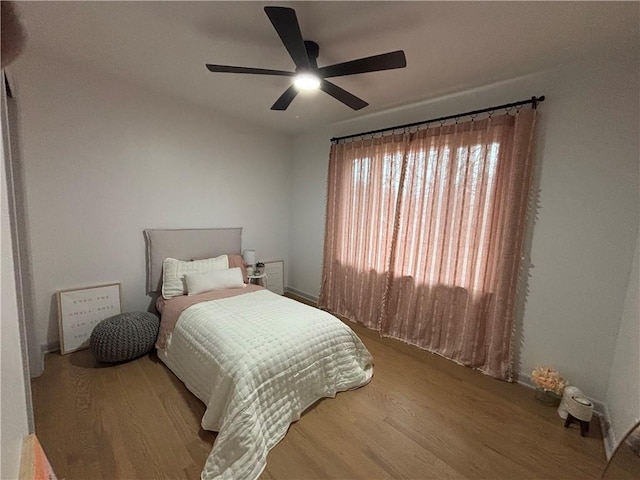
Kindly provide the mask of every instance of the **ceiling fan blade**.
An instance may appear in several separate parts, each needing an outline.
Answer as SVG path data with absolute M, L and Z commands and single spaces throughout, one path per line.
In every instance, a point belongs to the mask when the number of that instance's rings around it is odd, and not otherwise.
M 212 72 L 223 73 L 230 73 L 253 74 L 265 75 L 282 76 L 295 76 L 295 72 L 290 72 L 278 70 L 245 67 L 222 65 L 206 64 L 207 69 Z
M 310 66 L 309 61 L 304 43 L 297 18 L 294 10 L 286 7 L 282 7 L 266 6 L 264 9 L 285 47 L 298 68 L 304 68 L 308 69 Z
M 323 78 L 328 78 L 363 73 L 393 69 L 402 68 L 406 67 L 406 57 L 402 50 L 390 52 L 324 67 L 318 69 L 319 75 Z
M 294 85 L 291 85 L 278 99 L 271 108 L 271 110 L 275 110 L 282 111 L 286 110 L 298 93 L 297 87 L 296 89 Z
M 321 82 L 320 89 L 327 93 L 336 99 L 348 106 L 354 110 L 359 110 L 369 105 L 368 103 L 334 84 L 326 80 L 322 79 Z

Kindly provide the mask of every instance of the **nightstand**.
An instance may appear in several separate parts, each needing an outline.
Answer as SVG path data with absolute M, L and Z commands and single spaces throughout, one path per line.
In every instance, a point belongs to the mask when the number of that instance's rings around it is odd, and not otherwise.
M 268 288 L 268 278 L 265 272 L 260 273 L 251 275 L 248 275 L 248 283 L 250 284 L 254 283 L 263 286 L 264 288 Z M 255 280 L 256 282 L 253 281 Z

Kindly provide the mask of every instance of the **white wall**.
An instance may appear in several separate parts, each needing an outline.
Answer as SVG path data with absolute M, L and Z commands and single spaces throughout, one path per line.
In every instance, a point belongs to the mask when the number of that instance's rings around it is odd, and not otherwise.
M 1 206 L 0 243 L 1 254 L 0 263 L 1 274 L 0 281 L 0 337 L 1 341 L 0 352 L 0 378 L 1 384 L 0 397 L 0 479 L 17 479 L 23 438 L 28 434 L 27 397 L 24 379 L 21 335 L 19 325 L 14 267 L 5 171 L 5 151 L 3 147 L 1 162 L 0 199 Z M 2 140 L 6 140 L 5 123 L 3 118 L 2 127 Z M 2 116 L 6 115 L 2 107 Z
M 57 313 L 54 295 L 57 290 L 114 282 L 122 282 L 123 310 L 147 310 L 149 299 L 145 294 L 145 266 L 143 228 L 222 227 L 243 227 L 243 247 L 256 248 L 259 260 L 283 259 L 287 266 L 290 140 L 286 137 L 138 87 L 67 62 L 27 53 L 12 68 L 18 90 L 22 151 L 35 303 L 36 343 L 52 345 L 58 341 Z
M 537 150 L 539 196 L 538 211 L 532 238 L 529 290 L 524 317 L 519 327 L 517 355 L 521 373 L 528 374 L 537 365 L 554 365 L 574 384 L 597 400 L 604 400 L 629 276 L 639 215 L 638 187 L 639 75 L 639 50 L 636 44 L 620 52 L 609 52 L 608 58 L 595 58 L 505 82 L 332 126 L 326 130 L 299 136 L 294 140 L 293 188 L 290 233 L 290 286 L 313 297 L 319 294 L 324 223 L 325 186 L 330 137 L 452 114 L 528 98 L 534 95 L 546 95 L 547 99 L 540 107 Z
M 295 137 L 292 148 L 291 187 L 289 256 L 291 260 L 288 283 L 289 288 L 309 298 L 317 298 L 320 286 L 323 254 L 326 187 L 326 183 L 330 146 L 328 128 Z
M 617 443 L 621 441 L 626 433 L 640 420 L 640 284 L 639 258 L 640 254 L 640 235 L 637 241 L 628 288 L 625 300 L 621 323 L 618 330 L 614 356 L 605 400 L 611 422 L 610 442 L 606 444 L 609 455 Z

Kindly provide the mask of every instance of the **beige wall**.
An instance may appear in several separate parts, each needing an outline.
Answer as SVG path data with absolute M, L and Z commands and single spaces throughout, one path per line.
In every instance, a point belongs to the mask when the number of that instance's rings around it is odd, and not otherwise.
M 465 92 L 335 125 L 323 130 L 298 136 L 294 141 L 290 236 L 290 286 L 316 297 L 320 288 L 326 176 L 330 137 L 467 111 L 544 94 L 548 99 L 540 106 L 537 151 L 539 197 L 531 243 L 531 262 L 525 312 L 519 323 L 516 341 L 518 368 L 527 376 L 536 365 L 552 365 L 595 400 L 604 400 L 629 278 L 640 213 L 638 197 L 639 170 L 638 159 L 640 48 L 636 45 L 620 52 L 610 52 L 606 58 L 596 58 Z
M 145 268 L 143 228 L 220 227 L 243 227 L 243 247 L 256 249 L 259 260 L 283 259 L 288 266 L 289 139 L 282 135 L 138 87 L 71 63 L 33 55 L 27 52 L 12 67 L 17 87 L 24 178 L 26 187 L 27 227 L 30 243 L 35 304 L 36 347 L 58 342 L 57 312 L 53 294 L 58 290 L 114 282 L 122 282 L 123 310 L 147 310 L 149 300 L 145 293 Z

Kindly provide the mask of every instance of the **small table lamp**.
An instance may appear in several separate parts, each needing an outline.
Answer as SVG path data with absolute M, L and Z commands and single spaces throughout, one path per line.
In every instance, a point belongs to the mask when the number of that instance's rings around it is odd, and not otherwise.
M 255 250 L 249 249 L 248 250 L 244 250 L 243 255 L 243 259 L 244 261 L 247 265 L 247 273 L 251 275 L 252 274 L 253 274 L 255 263 L 256 265 L 256 254 Z

